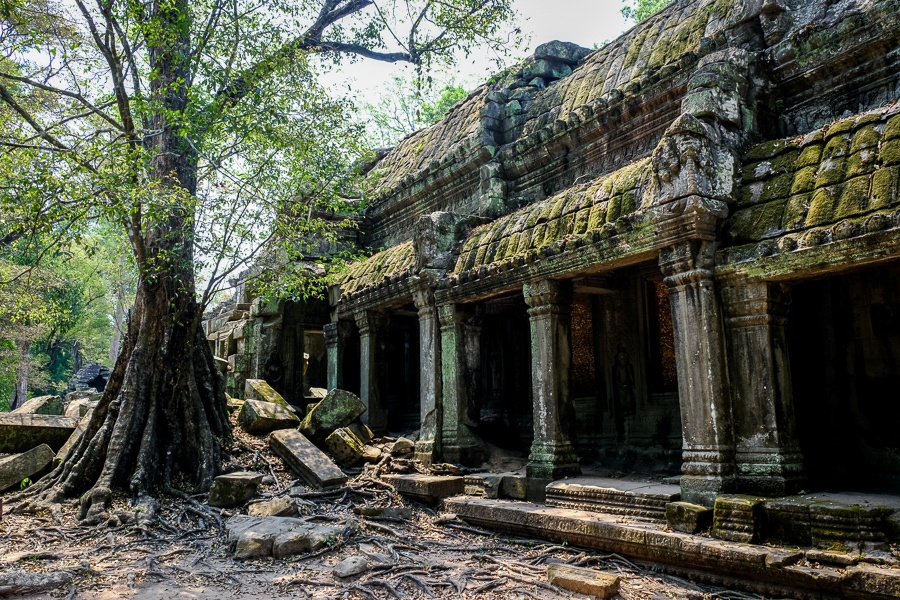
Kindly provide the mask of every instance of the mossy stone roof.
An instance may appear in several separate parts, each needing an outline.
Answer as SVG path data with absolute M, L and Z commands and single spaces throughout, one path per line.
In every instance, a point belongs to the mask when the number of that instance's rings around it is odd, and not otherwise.
M 727 232 L 733 244 L 743 244 L 781 236 L 787 233 L 824 226 L 893 206 L 900 202 L 900 116 L 896 105 L 839 120 L 802 138 L 784 139 L 764 143 L 751 148 L 744 158 L 741 192 L 736 209 L 727 222 Z
M 457 273 L 525 255 L 532 251 L 565 239 L 589 235 L 639 209 L 644 190 L 650 185 L 651 173 L 650 159 L 646 158 L 588 183 L 573 186 L 564 192 L 546 200 L 529 205 L 472 231 L 464 243 L 453 272 Z
M 408 241 L 379 252 L 362 261 L 351 264 L 347 272 L 338 280 L 343 294 L 348 295 L 376 285 L 387 279 L 398 279 L 410 273 L 416 263 L 416 255 L 412 241 Z

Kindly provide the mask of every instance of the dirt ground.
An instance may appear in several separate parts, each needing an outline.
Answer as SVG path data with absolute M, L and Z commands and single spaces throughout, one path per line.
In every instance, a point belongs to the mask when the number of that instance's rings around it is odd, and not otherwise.
M 403 500 L 374 477 L 370 467 L 340 489 L 327 495 L 302 486 L 266 448 L 264 441 L 236 431 L 231 453 L 234 466 L 269 474 L 259 492 L 265 497 L 288 494 L 297 501 L 302 519 L 340 527 L 344 532 L 329 545 L 312 554 L 282 559 L 233 560 L 220 522 L 244 510 L 221 511 L 204 506 L 199 499 L 161 498 L 159 513 L 151 524 L 141 524 L 125 497 L 118 498 L 109 511 L 110 519 L 100 526 L 79 526 L 75 502 L 32 514 L 10 514 L 9 503 L 0 525 L 0 596 L 11 595 L 29 575 L 49 586 L 44 591 L 15 596 L 20 598 L 113 599 L 337 598 L 384 599 L 467 598 L 530 599 L 587 598 L 579 594 L 556 588 L 547 582 L 547 565 L 559 561 L 621 576 L 620 597 L 624 599 L 745 599 L 759 596 L 702 585 L 650 570 L 619 556 L 483 531 L 419 504 Z M 354 554 L 366 557 L 371 565 L 365 573 L 342 580 L 331 572 L 336 563 Z M 411 518 L 362 517 L 353 510 L 365 506 L 413 508 Z

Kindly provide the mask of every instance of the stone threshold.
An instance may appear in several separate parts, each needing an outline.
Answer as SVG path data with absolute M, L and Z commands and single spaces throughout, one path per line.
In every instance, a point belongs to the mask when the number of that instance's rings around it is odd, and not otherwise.
M 900 598 L 900 570 L 866 564 L 836 568 L 823 565 L 806 566 L 799 564 L 806 556 L 805 551 L 725 541 L 701 536 L 667 531 L 664 526 L 645 522 L 623 523 L 621 517 L 585 511 L 550 507 L 533 503 L 459 496 L 444 500 L 444 509 L 471 523 L 487 529 L 550 540 L 603 551 L 620 553 L 664 568 L 667 572 L 699 581 L 743 589 L 751 592 L 781 597 L 875 599 Z

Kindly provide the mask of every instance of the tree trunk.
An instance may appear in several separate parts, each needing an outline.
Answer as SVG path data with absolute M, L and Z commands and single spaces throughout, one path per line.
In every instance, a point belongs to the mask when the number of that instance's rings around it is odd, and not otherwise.
M 19 360 L 16 375 L 16 382 L 14 391 L 10 401 L 10 411 L 16 409 L 27 401 L 28 385 L 30 370 L 30 358 L 31 340 L 19 339 L 15 341 L 19 352 Z
M 109 364 L 115 364 L 116 360 L 119 355 L 121 348 L 122 333 L 125 327 L 125 292 L 123 284 L 119 283 L 116 288 L 116 296 L 114 318 L 114 329 L 109 354 Z
M 94 411 L 86 432 L 67 458 L 36 490 L 41 500 L 59 501 L 66 498 L 81 496 L 81 518 L 96 523 L 109 503 L 112 487 L 126 487 L 137 501 L 159 489 L 197 492 L 208 489 L 222 462 L 219 438 L 230 432 L 223 386 L 200 323 L 203 309 L 196 301 L 193 268 L 193 208 L 191 201 L 196 191 L 197 153 L 170 122 L 168 115 L 183 115 L 187 107 L 190 51 L 187 0 L 175 0 L 170 3 L 154 3 L 153 26 L 168 33 L 148 39 L 149 63 L 155 74 L 150 84 L 152 99 L 163 107 L 151 117 L 150 129 L 158 134 L 147 137 L 154 201 L 168 202 L 163 211 L 149 217 L 132 239 L 140 275 L 134 308 L 121 350 L 100 403 Z

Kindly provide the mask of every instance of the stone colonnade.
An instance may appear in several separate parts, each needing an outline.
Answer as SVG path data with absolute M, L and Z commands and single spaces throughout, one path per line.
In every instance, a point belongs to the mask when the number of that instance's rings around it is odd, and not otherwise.
M 682 497 L 687 500 L 709 505 L 718 493 L 734 491 L 773 495 L 795 492 L 802 483 L 802 459 L 797 443 L 786 341 L 787 288 L 781 284 L 744 280 L 717 282 L 712 269 L 714 243 L 692 239 L 662 249 L 658 261 L 670 291 L 683 436 Z M 484 448 L 468 418 L 469 380 L 474 358 L 480 356 L 479 336 L 471 334 L 474 313 L 467 304 L 437 303 L 433 288 L 420 284 L 411 295 L 419 317 L 421 430 L 416 449 L 418 458 L 476 465 L 484 458 Z M 571 286 L 569 281 L 542 279 L 523 284 L 530 325 L 534 438 L 527 467 L 529 478 L 556 479 L 581 473 L 571 437 L 575 432 L 570 390 L 570 325 Z M 383 431 L 388 421 L 379 383 L 379 341 L 388 322 L 385 312 L 368 309 L 352 313 L 359 332 L 361 397 L 368 408 L 365 418 L 373 431 Z M 340 320 L 326 326 L 330 388 L 342 386 L 345 348 L 352 335 L 352 322 Z

